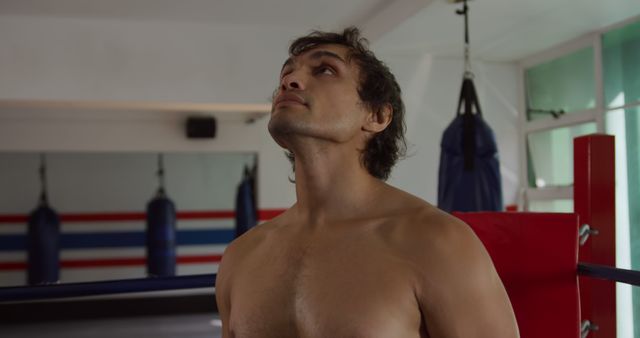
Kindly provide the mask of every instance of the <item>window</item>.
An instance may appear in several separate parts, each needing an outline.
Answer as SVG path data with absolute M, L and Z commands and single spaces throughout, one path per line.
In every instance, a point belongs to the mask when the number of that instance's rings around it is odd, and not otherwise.
M 616 265 L 620 268 L 640 270 L 640 60 L 640 16 L 633 20 L 568 43 L 561 47 L 523 61 L 526 108 L 522 128 L 526 154 L 522 161 L 525 176 L 522 181 L 525 188 L 529 211 L 560 212 L 573 212 L 573 203 L 571 189 L 573 182 L 573 138 L 598 131 L 602 131 L 615 136 L 616 178 Z M 618 337 L 640 337 L 640 289 L 624 284 L 617 284 L 617 305 Z M 566 114 L 556 114 L 561 110 Z
M 574 205 L 574 201 L 571 199 L 559 199 L 555 200 L 545 200 L 531 201 L 529 204 L 529 211 L 536 212 L 565 212 L 569 213 L 573 212 Z
M 591 134 L 596 132 L 596 124 L 593 122 L 567 127 L 561 127 L 529 134 L 527 141 L 531 158 L 530 173 L 534 178 L 532 187 L 559 186 L 567 186 L 573 184 L 573 139 L 579 136 Z
M 640 21 L 638 21 L 612 31 L 603 34 L 602 39 L 602 49 L 603 69 L 604 91 L 605 103 L 607 108 L 615 108 L 640 103 L 640 61 Z
M 595 88 L 593 47 L 587 47 L 556 59 L 537 65 L 526 70 L 525 76 L 527 95 L 527 120 L 549 117 L 548 111 L 572 113 L 595 108 Z

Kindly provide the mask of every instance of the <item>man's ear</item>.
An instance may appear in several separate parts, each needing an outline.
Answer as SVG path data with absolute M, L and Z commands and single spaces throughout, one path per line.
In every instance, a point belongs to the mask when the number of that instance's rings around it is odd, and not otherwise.
M 382 131 L 391 123 L 393 116 L 393 110 L 392 105 L 388 103 L 384 105 L 377 112 L 373 111 L 368 114 L 365 122 L 362 129 L 369 132 L 377 133 Z

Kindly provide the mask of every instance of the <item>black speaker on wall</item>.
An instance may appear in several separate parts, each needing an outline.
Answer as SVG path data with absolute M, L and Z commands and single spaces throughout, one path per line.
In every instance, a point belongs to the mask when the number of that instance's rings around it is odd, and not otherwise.
M 215 138 L 217 125 L 216 119 L 213 117 L 188 117 L 187 121 L 186 126 L 187 137 L 193 139 L 210 139 Z

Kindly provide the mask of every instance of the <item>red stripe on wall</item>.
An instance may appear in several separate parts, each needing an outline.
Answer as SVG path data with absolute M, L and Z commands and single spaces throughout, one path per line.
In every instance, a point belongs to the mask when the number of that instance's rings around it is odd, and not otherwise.
M 0 271 L 6 271 L 23 270 L 27 269 L 27 263 L 25 262 L 0 262 Z
M 94 268 L 113 267 L 136 266 L 144 266 L 146 263 L 146 258 L 142 257 L 134 257 L 132 258 L 117 258 L 84 260 L 80 259 L 76 260 L 64 260 L 60 262 L 61 268 L 71 269 L 74 268 Z M 222 260 L 222 255 L 190 255 L 177 257 L 177 264 L 195 264 L 218 263 Z M 26 270 L 28 266 L 26 262 L 0 262 L 0 271 L 7 271 Z
M 0 215 L 0 224 L 5 223 L 21 223 L 23 224 L 28 222 L 28 216 L 24 215 Z
M 287 209 L 262 209 L 258 211 L 258 217 L 260 221 L 267 221 L 272 219 L 284 212 Z
M 110 221 L 142 221 L 146 220 L 146 213 L 142 212 L 132 212 L 130 213 L 107 213 L 85 214 L 65 214 L 61 215 L 61 222 L 87 222 Z M 235 211 L 179 211 L 176 216 L 178 220 L 210 219 L 227 219 L 235 217 Z
M 104 267 L 127 266 L 136 266 L 145 265 L 147 259 L 143 258 L 114 258 L 112 259 L 103 259 L 81 260 L 64 260 L 60 262 L 61 268 L 87 268 Z
M 179 264 L 190 264 L 211 263 L 218 263 L 222 260 L 222 255 L 203 255 L 197 256 L 193 255 L 195 256 L 184 256 L 178 257 L 177 261 L 178 261 Z
M 182 212 L 177 212 L 177 217 L 179 220 L 202 219 L 226 219 L 235 218 L 235 211 L 186 211 Z
M 112 222 L 135 221 L 146 221 L 146 213 L 142 212 L 121 212 L 119 213 L 72 213 L 60 215 L 61 222 L 69 223 L 80 222 Z M 231 210 L 224 210 L 220 211 L 181 211 L 177 212 L 177 220 L 183 220 L 210 219 L 231 219 L 235 217 L 235 211 Z M 20 223 L 24 224 L 28 222 L 28 215 L 0 215 L 0 224 L 7 223 L 13 224 Z M 258 211 L 259 221 L 269 220 L 275 217 L 285 211 L 285 209 L 264 209 Z
M 140 212 L 131 212 L 127 213 L 87 213 L 65 214 L 61 214 L 60 217 L 61 222 L 95 222 L 122 221 L 142 221 L 146 220 L 146 213 Z

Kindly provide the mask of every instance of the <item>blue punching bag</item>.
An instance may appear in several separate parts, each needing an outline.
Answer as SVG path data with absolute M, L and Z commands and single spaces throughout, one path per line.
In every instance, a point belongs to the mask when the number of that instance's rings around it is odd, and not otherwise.
M 257 224 L 257 212 L 255 200 L 255 194 L 254 190 L 255 186 L 255 169 L 254 173 L 250 173 L 248 168 L 245 166 L 243 178 L 237 189 L 236 202 L 236 215 L 235 220 L 236 224 L 235 229 L 235 237 L 237 238 Z
M 154 198 L 148 203 L 146 216 L 147 224 L 146 234 L 147 264 L 147 272 L 149 276 L 174 276 L 176 269 L 176 209 L 174 204 L 166 195 L 164 188 L 164 172 L 162 160 L 162 155 L 159 155 L 159 164 L 158 175 L 160 182 L 160 186 Z
M 438 192 L 438 207 L 448 212 L 457 211 L 502 211 L 502 191 L 497 148 L 494 134 L 488 124 L 483 120 L 478 98 L 474 86 L 470 60 L 469 29 L 468 21 L 469 9 L 465 0 L 463 8 L 455 13 L 464 16 L 464 23 L 465 71 L 459 99 L 456 117 L 445 131 L 442 137 Z
M 447 128 L 442 136 L 438 192 L 438 207 L 448 212 L 457 211 L 502 211 L 502 197 L 501 180 L 498 157 L 498 152 L 494 134 L 488 124 L 483 120 L 480 107 L 473 82 L 470 77 L 464 77 L 456 117 Z M 464 111 L 461 110 L 464 102 Z M 475 108 L 476 113 L 471 112 Z
M 41 189 L 40 204 L 30 215 L 28 221 L 27 243 L 28 257 L 28 263 L 27 280 L 29 285 L 36 285 L 57 283 L 59 279 L 60 224 L 59 217 L 55 211 L 48 205 L 46 189 L 46 170 L 44 156 L 42 156 L 40 169 Z
M 59 250 L 60 246 L 59 241 L 60 236 L 59 231 L 60 225 L 59 218 L 55 211 L 45 204 L 40 206 L 31 213 L 29 217 L 28 228 L 28 283 L 31 285 L 50 284 L 59 282 Z

